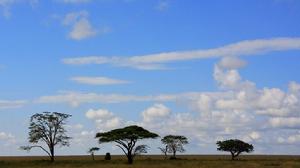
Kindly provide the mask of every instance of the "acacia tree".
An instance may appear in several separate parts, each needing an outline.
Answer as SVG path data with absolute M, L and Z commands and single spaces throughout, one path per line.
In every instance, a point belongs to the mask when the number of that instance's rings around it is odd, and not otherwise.
M 217 141 L 217 143 L 216 143 L 218 147 L 217 150 L 222 151 L 226 151 L 231 153 L 231 157 L 233 161 L 236 157 L 238 157 L 242 152 L 246 152 L 248 153 L 253 151 L 254 149 L 253 145 L 242 141 L 237 139 L 232 139 L 228 140 L 222 141 Z
M 183 152 L 186 150 L 183 147 L 183 145 L 188 144 L 188 141 L 186 137 L 185 136 L 177 135 L 168 135 L 164 137 L 161 140 L 164 145 L 165 143 L 168 153 L 173 153 L 173 158 L 176 158 L 176 152 Z
M 46 152 L 50 158 L 51 162 L 54 162 L 54 150 L 56 145 L 65 146 L 69 146 L 69 139 L 71 139 L 71 137 L 67 136 L 66 133 L 67 132 L 64 127 L 65 123 L 66 125 L 66 120 L 72 115 L 55 112 L 45 112 L 41 113 L 37 113 L 32 116 L 31 115 L 29 130 L 29 143 L 35 144 L 36 145 L 22 146 L 21 149 L 29 151 L 33 148 L 39 148 Z M 48 148 L 48 149 L 40 145 L 37 144 L 40 142 L 44 142 Z
M 92 160 L 95 160 L 94 155 L 95 152 L 101 149 L 97 147 L 93 147 L 89 149 L 88 152 L 89 153 L 91 154 L 92 158 Z
M 138 140 L 146 139 L 150 138 L 154 138 L 158 137 L 158 135 L 147 130 L 141 127 L 134 125 L 132 126 L 128 126 L 123 128 L 117 129 L 112 130 L 107 132 L 99 133 L 96 134 L 96 138 L 99 138 L 99 143 L 104 143 L 113 142 L 117 143 L 116 147 L 117 146 L 123 151 L 127 158 L 129 164 L 132 164 L 135 156 L 142 153 L 147 153 L 147 148 L 149 148 L 145 145 L 139 145 L 135 147 L 136 144 Z

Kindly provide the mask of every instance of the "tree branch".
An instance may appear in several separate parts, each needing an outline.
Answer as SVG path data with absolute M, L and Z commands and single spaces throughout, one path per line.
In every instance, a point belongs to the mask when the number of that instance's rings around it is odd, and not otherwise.
M 45 152 L 47 153 L 50 158 L 51 156 L 51 155 L 46 149 L 39 145 L 32 145 L 34 146 L 30 146 L 24 147 L 24 150 L 31 150 L 33 148 L 40 148 Z
M 128 156 L 128 152 L 127 154 L 126 151 L 119 145 L 115 145 L 117 146 L 123 151 L 126 156 Z

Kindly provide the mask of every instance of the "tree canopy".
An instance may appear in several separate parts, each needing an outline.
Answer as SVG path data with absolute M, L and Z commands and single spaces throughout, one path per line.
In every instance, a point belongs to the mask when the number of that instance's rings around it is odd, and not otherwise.
M 162 143 L 166 145 L 166 149 L 168 152 L 169 153 L 173 153 L 173 158 L 176 158 L 176 152 L 184 152 L 185 150 L 183 146 L 186 144 L 188 144 L 188 140 L 185 136 L 177 135 L 168 135 L 162 138 L 164 139 L 161 139 Z
M 248 153 L 253 151 L 254 149 L 253 145 L 242 141 L 237 139 L 229 139 L 231 140 L 219 141 L 216 143 L 218 147 L 217 150 L 222 151 L 226 151 L 231 153 L 232 159 L 233 160 L 237 157 L 243 152 L 247 152 Z
M 29 133 L 29 138 L 28 136 L 29 143 L 36 144 L 40 142 L 43 142 L 47 144 L 48 150 L 42 146 L 41 145 L 23 146 L 20 148 L 28 151 L 35 147 L 40 148 L 49 155 L 51 161 L 54 161 L 54 148 L 56 145 L 65 146 L 69 146 L 69 139 L 71 139 L 71 137 L 67 136 L 66 133 L 67 132 L 64 127 L 65 123 L 66 125 L 66 120 L 72 115 L 62 113 L 54 112 L 45 112 L 41 113 L 37 113 L 31 116 L 30 120 Z
M 158 135 L 143 128 L 135 125 L 131 125 L 133 126 L 128 126 L 123 128 L 115 129 L 107 132 L 99 133 L 96 134 L 96 138 L 98 138 L 100 143 L 116 142 L 118 147 L 122 150 L 127 157 L 129 165 L 130 164 L 132 164 L 134 156 L 135 156 L 142 153 L 146 153 L 147 151 L 147 146 L 145 145 L 139 145 L 135 147 L 136 144 L 138 140 L 146 139 L 151 138 L 155 138 L 159 137 Z

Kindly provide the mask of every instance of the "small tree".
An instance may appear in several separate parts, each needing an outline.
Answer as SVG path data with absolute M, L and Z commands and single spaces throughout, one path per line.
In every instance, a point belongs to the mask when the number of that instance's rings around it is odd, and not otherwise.
M 136 144 L 138 140 L 146 139 L 150 138 L 154 138 L 158 137 L 158 135 L 147 130 L 141 127 L 133 125 L 134 126 L 123 127 L 125 128 L 116 129 L 106 132 L 96 134 L 96 138 L 99 138 L 99 143 L 115 142 L 119 148 L 123 151 L 127 158 L 129 164 L 132 164 L 133 162 L 134 157 L 139 154 L 148 152 L 147 151 L 147 146 L 145 145 L 139 145 L 135 147 Z
M 188 144 L 188 141 L 186 137 L 185 136 L 175 135 L 169 135 L 165 136 L 162 140 L 161 138 L 162 143 L 166 145 L 167 151 L 169 153 L 173 153 L 173 158 L 176 158 L 176 152 L 183 152 L 186 150 L 183 147 L 183 145 Z
M 229 139 L 231 140 L 219 141 L 216 143 L 218 147 L 217 150 L 222 151 L 226 151 L 231 153 L 231 157 L 233 161 L 236 157 L 238 157 L 242 152 L 246 152 L 248 153 L 253 151 L 254 149 L 253 145 L 251 144 L 249 144 L 237 139 Z
M 92 158 L 92 160 L 95 160 L 94 155 L 95 152 L 100 150 L 101 149 L 97 147 L 93 147 L 89 149 L 88 152 L 89 153 L 91 154 Z
M 162 147 L 158 147 L 159 150 L 164 154 L 165 158 L 166 159 L 167 159 L 168 147 L 168 146 L 167 144 L 164 148 Z
M 22 146 L 21 149 L 29 151 L 33 148 L 39 148 L 46 152 L 50 158 L 51 162 L 54 162 L 54 150 L 56 145 L 65 146 L 69 146 L 69 141 L 70 137 L 66 135 L 66 131 L 64 127 L 66 123 L 66 121 L 71 115 L 55 112 L 45 112 L 41 113 L 38 113 L 31 116 L 29 130 L 29 143 L 36 144 L 36 145 L 28 146 Z M 42 146 L 41 145 L 37 145 L 40 141 L 46 143 L 48 150 Z

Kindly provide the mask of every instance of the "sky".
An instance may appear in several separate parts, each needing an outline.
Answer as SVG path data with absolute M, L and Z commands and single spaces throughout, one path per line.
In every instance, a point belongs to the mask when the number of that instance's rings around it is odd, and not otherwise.
M 19 150 L 19 146 L 28 145 L 28 130 L 30 115 L 47 111 L 71 114 L 66 126 L 69 136 L 73 137 L 70 147 L 57 148 L 57 155 L 68 155 L 87 154 L 88 148 L 95 146 L 101 147 L 99 154 L 111 153 L 118 154 L 122 152 L 113 144 L 99 144 L 94 137 L 97 132 L 102 132 L 131 125 L 138 125 L 158 134 L 162 137 L 169 134 L 182 135 L 188 137 L 189 143 L 186 147 L 186 154 L 224 154 L 216 150 L 216 141 L 230 139 L 240 139 L 254 145 L 254 154 L 299 154 L 300 136 L 300 21 L 300 0 L 267 0 L 223 1 L 211 0 L 207 1 L 183 0 L 5 0 L 0 0 L 0 137 L 1 155 L 42 155 L 46 154 L 36 149 L 29 153 Z M 162 145 L 159 138 L 140 142 L 150 146 L 149 153 L 154 154 L 161 153 L 157 148 Z

